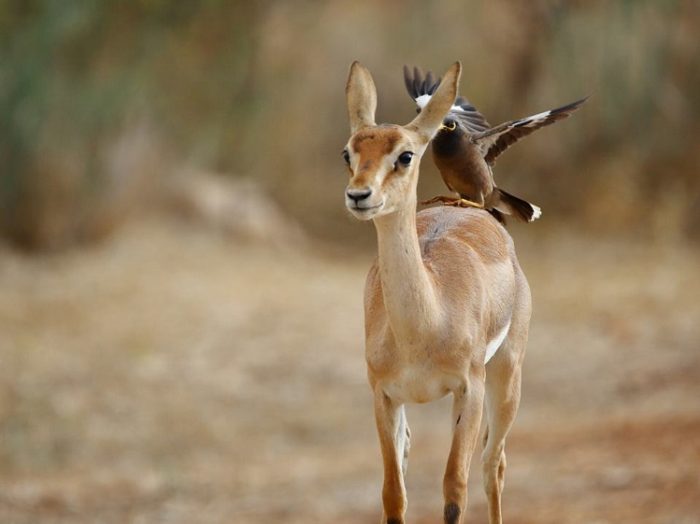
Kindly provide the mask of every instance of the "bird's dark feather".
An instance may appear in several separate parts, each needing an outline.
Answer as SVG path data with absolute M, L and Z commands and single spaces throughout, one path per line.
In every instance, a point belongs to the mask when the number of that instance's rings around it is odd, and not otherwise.
M 484 158 L 489 165 L 493 165 L 497 157 L 510 146 L 522 138 L 541 128 L 568 117 L 586 101 L 588 97 L 574 102 L 536 115 L 507 122 L 477 134 L 471 135 L 472 142 L 480 146 L 484 154 Z
M 422 71 L 415 66 L 412 71 L 407 65 L 403 69 L 405 86 L 409 94 L 414 100 L 423 95 L 433 95 L 440 83 L 441 78 L 435 79 L 431 71 L 428 71 L 424 78 Z M 491 127 L 481 113 L 464 97 L 458 96 L 455 101 L 455 105 L 461 108 L 461 111 L 451 111 L 447 114 L 447 118 L 452 118 L 460 122 L 469 133 L 479 133 Z

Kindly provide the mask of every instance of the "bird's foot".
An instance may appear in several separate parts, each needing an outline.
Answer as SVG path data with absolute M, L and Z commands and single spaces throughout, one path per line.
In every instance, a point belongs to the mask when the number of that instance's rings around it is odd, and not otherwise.
M 420 202 L 421 205 L 428 205 L 440 202 L 446 205 L 457 205 L 457 202 L 461 199 L 457 198 L 444 196 L 437 196 L 428 200 Z
M 473 207 L 483 209 L 483 205 L 464 198 L 458 198 L 442 196 L 437 196 L 428 200 L 421 202 L 421 205 L 427 205 L 439 202 L 443 203 L 443 205 L 446 205 L 458 207 Z
M 457 206 L 466 208 L 467 207 L 474 207 L 479 209 L 483 209 L 484 205 L 467 199 L 461 198 L 460 198 L 456 204 L 453 204 Z

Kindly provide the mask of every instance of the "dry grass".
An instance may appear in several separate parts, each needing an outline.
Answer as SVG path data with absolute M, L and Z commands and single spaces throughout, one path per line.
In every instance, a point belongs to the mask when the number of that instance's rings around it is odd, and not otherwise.
M 0 250 L 0 517 L 2 523 L 126 522 L 357 523 L 378 519 L 381 472 L 363 360 L 361 290 L 369 256 L 303 254 L 238 243 L 198 227 L 162 219 L 133 225 L 112 241 L 86 250 L 30 259 L 7 249 Z M 700 523 L 700 417 L 697 400 L 700 396 L 700 253 L 690 249 L 572 237 L 536 226 L 513 229 L 536 305 L 526 366 L 523 406 L 510 441 L 504 517 L 511 523 Z M 448 400 L 408 409 L 415 438 L 408 477 L 409 516 L 413 522 L 438 522 L 441 478 L 449 441 Z M 478 466 L 473 469 L 469 521 L 484 521 L 485 511 Z

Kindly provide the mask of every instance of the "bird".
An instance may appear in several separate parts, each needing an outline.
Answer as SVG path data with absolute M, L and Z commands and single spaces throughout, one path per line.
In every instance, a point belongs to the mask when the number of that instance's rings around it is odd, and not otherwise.
M 446 205 L 483 208 L 491 213 L 496 219 L 505 224 L 505 214 L 530 223 L 541 216 L 541 210 L 538 206 L 508 193 L 495 185 L 492 169 L 497 157 L 515 142 L 541 128 L 568 117 L 586 101 L 586 97 L 569 104 L 523 118 L 509 121 L 492 127 L 481 113 L 463 96 L 458 96 L 432 141 L 433 158 L 444 182 L 451 191 L 458 194 L 459 198 L 439 196 L 421 203 L 425 205 L 440 202 Z M 424 77 L 420 69 L 403 66 L 404 78 L 406 89 L 417 105 L 418 112 L 425 107 L 440 83 L 429 70 Z

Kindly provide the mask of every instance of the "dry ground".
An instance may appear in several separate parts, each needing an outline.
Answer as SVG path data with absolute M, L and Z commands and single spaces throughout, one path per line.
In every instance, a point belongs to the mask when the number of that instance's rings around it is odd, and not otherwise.
M 302 254 L 236 242 L 190 224 L 160 220 L 135 224 L 106 244 L 64 254 L 32 259 L 0 247 L 0 523 L 136 522 L 203 523 L 361 523 L 378 521 L 381 470 L 363 361 L 361 291 L 369 255 Z M 535 307 L 525 372 L 523 405 L 510 439 L 504 515 L 508 523 L 700 523 L 700 253 L 692 248 L 653 247 L 640 242 L 620 243 L 553 232 L 537 225 L 513 230 L 533 291 Z M 449 440 L 449 399 L 408 409 L 414 438 L 407 483 L 410 522 L 438 523 L 441 512 L 441 477 Z M 485 522 L 485 501 L 478 467 L 472 468 L 468 522 Z

